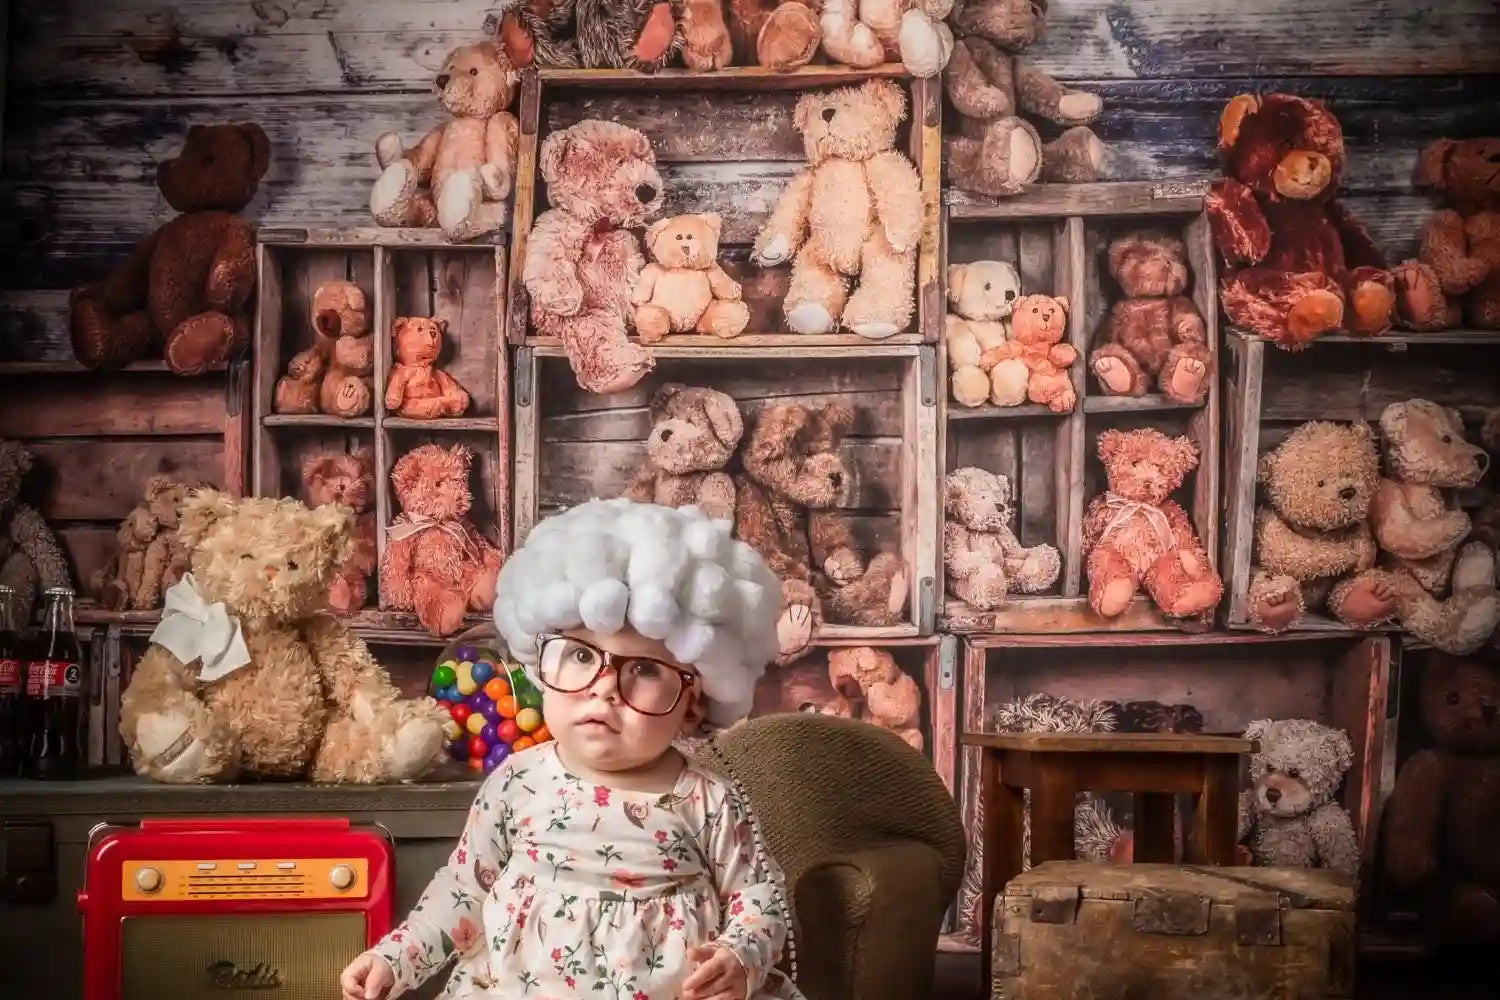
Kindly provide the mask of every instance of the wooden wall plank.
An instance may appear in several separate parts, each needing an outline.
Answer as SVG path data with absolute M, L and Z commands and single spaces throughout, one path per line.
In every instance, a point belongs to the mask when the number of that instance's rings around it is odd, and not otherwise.
M 166 372 L 120 375 L 71 373 L 8 379 L 0 396 L 0 437 L 13 438 L 148 435 L 161 436 L 223 433 L 226 420 L 225 388 L 222 375 L 188 379 Z
M 46 440 L 27 443 L 37 460 L 33 472 L 44 492 L 37 506 L 48 520 L 83 520 L 108 522 L 121 520 L 139 500 L 146 479 L 160 472 L 182 481 L 223 486 L 223 439 L 191 438 L 159 440 L 142 439 L 72 440 Z

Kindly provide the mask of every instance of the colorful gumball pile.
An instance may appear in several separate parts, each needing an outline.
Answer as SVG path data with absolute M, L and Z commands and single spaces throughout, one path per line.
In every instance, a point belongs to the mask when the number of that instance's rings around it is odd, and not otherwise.
M 451 715 L 448 733 L 450 740 L 449 750 L 452 757 L 488 774 L 512 753 L 552 739 L 541 714 L 541 694 L 525 676 L 520 667 L 509 663 L 491 650 L 463 645 L 454 651 L 454 657 L 435 666 L 431 679 L 431 693 Z

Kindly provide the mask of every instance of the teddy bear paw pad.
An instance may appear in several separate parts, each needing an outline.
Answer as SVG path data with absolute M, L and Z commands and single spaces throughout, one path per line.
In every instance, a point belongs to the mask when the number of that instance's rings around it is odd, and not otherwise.
M 778 647 L 780 653 L 784 655 L 805 648 L 811 640 L 814 623 L 813 615 L 811 609 L 804 605 L 794 605 L 784 610 L 777 623 Z
M 1133 579 L 1121 578 L 1107 584 L 1101 589 L 1097 611 L 1100 616 L 1106 618 L 1116 618 L 1126 610 L 1137 592 Z
M 1124 394 L 1130 391 L 1132 383 L 1132 375 L 1127 366 L 1117 358 L 1103 357 L 1095 361 L 1092 366 L 1094 373 L 1106 391 L 1115 394 Z
M 807 335 L 825 334 L 831 332 L 834 326 L 833 317 L 826 307 L 818 303 L 802 303 L 787 310 L 787 324 L 794 332 Z
M 418 185 L 414 166 L 407 159 L 399 159 L 384 170 L 371 189 L 370 204 L 371 215 L 378 224 L 385 226 L 399 226 L 402 220 L 397 210 L 398 206 L 404 205 L 408 199 L 417 189 Z
M 899 614 L 905 605 L 908 594 L 908 580 L 904 570 L 896 573 L 891 582 L 887 600 L 887 611 L 893 615 Z
M 1079 123 L 1086 123 L 1098 116 L 1102 109 L 1102 100 L 1098 95 L 1090 93 L 1072 92 L 1063 95 L 1058 102 L 1058 116 L 1066 122 Z
M 900 331 L 895 323 L 873 321 L 854 324 L 850 328 L 853 332 L 862 337 L 875 340 L 887 338 Z
M 1288 312 L 1287 327 L 1297 342 L 1306 342 L 1327 331 L 1336 329 L 1341 325 L 1343 317 L 1343 302 L 1335 293 L 1323 289 L 1318 289 L 1309 292 L 1295 303 Z
M 1359 283 L 1354 292 L 1353 299 L 1353 329 L 1366 332 L 1381 332 L 1389 326 L 1395 303 L 1395 295 L 1392 290 L 1382 283 L 1373 281 Z
M 193 738 L 189 716 L 180 712 L 147 713 L 138 719 L 136 729 L 136 747 L 141 761 L 151 767 L 160 780 L 169 781 L 176 777 L 185 779 L 197 773 L 201 767 L 206 751 L 203 741 Z
M 1173 399 L 1186 400 L 1195 400 L 1202 389 L 1207 377 L 1207 365 L 1197 359 L 1184 358 L 1177 363 L 1166 379 L 1166 394 Z
M 1396 596 L 1389 586 L 1379 581 L 1360 581 L 1347 592 L 1340 608 L 1342 617 L 1356 626 L 1374 625 L 1392 616 L 1396 609 Z

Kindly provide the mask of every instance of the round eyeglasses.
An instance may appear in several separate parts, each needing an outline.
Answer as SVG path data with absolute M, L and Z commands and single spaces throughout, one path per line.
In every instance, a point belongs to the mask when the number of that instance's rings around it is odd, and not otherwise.
M 538 677 L 544 686 L 560 693 L 578 693 L 591 687 L 608 667 L 615 669 L 620 697 L 627 706 L 643 715 L 660 716 L 670 714 L 677 706 L 683 694 L 692 684 L 695 676 L 690 670 L 649 657 L 613 654 L 581 639 L 555 634 L 538 635 Z

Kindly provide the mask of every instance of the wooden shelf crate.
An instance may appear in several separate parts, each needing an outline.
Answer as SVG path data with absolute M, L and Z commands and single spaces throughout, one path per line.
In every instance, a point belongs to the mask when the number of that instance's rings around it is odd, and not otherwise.
M 1339 335 L 1320 338 L 1302 352 L 1290 353 L 1244 331 L 1232 329 L 1226 332 L 1226 414 L 1224 431 L 1225 527 L 1222 557 L 1227 596 L 1225 620 L 1230 628 L 1251 628 L 1248 594 L 1254 560 L 1253 525 L 1259 493 L 1256 480 L 1258 457 L 1280 444 L 1299 424 L 1312 420 L 1375 422 L 1388 404 L 1419 397 L 1459 409 L 1465 415 L 1469 440 L 1478 442 L 1478 425 L 1489 408 L 1500 406 L 1500 332 L 1459 330 L 1428 334 L 1395 331 L 1372 339 Z M 1305 614 L 1294 631 L 1347 631 L 1339 622 L 1321 614 Z M 1459 492 L 1459 504 L 1468 507 L 1480 503 L 1481 490 Z
M 365 229 L 342 231 L 314 230 L 263 230 L 258 249 L 259 282 L 253 400 L 255 432 L 252 491 L 259 496 L 300 495 L 300 466 L 307 457 L 321 451 L 348 452 L 368 447 L 375 461 L 377 544 L 382 557 L 387 543 L 384 529 L 401 512 L 390 484 L 390 470 L 404 454 L 423 444 L 466 445 L 475 452 L 471 480 L 474 523 L 508 552 L 510 544 L 510 401 L 507 348 L 501 332 L 507 251 L 492 241 L 450 245 L 433 230 Z M 272 413 L 274 387 L 291 356 L 312 343 L 310 304 L 315 287 L 331 278 L 355 281 L 370 297 L 375 344 L 374 401 L 371 415 L 348 419 L 323 414 L 287 415 Z M 448 320 L 447 339 L 437 366 L 455 378 L 471 395 L 471 407 L 463 417 L 416 421 L 385 412 L 384 387 L 394 363 L 392 333 L 397 319 L 408 315 Z M 356 628 L 373 640 L 406 641 L 412 631 L 421 632 L 413 615 L 377 606 L 378 584 L 372 577 L 370 592 L 372 605 L 352 618 Z
M 647 404 L 656 388 L 667 381 L 714 388 L 738 400 L 749 435 L 756 414 L 767 406 L 788 401 L 813 406 L 839 398 L 853 407 L 856 420 L 841 449 L 850 475 L 840 506 L 852 517 L 857 538 L 868 554 L 884 548 L 901 554 L 911 583 L 907 623 L 885 629 L 826 623 L 820 637 L 873 641 L 929 633 L 933 630 L 937 542 L 940 535 L 936 446 L 936 365 L 933 347 L 912 345 L 751 349 L 670 347 L 658 351 L 656 368 L 627 392 L 599 396 L 579 388 L 560 348 L 545 345 L 517 349 L 515 380 L 515 483 L 514 538 L 519 545 L 539 518 L 590 499 L 620 496 L 643 464 L 650 420 Z
M 896 79 L 908 94 L 907 120 L 898 131 L 897 147 L 909 156 L 922 177 L 926 219 L 918 254 L 915 316 L 908 329 L 878 342 L 887 346 L 935 342 L 942 320 L 938 257 L 941 132 L 939 82 L 904 78 L 899 63 L 862 71 L 836 66 L 811 66 L 792 73 L 773 73 L 757 67 L 737 67 L 711 74 L 669 70 L 653 74 L 605 70 L 547 70 L 522 74 L 519 139 L 507 333 L 512 345 L 556 346 L 556 342 L 530 332 L 528 298 L 521 281 L 527 243 L 535 218 L 549 207 L 537 160 L 545 136 L 589 118 L 609 120 L 638 129 L 650 138 L 665 187 L 665 205 L 656 218 L 715 211 L 723 218 L 719 263 L 741 285 L 751 320 L 745 334 L 728 341 L 711 336 L 671 335 L 651 348 L 658 357 L 666 349 L 698 347 L 865 346 L 873 341 L 844 331 L 814 338 L 788 332 L 781 309 L 792 271 L 789 264 L 763 268 L 749 261 L 751 246 L 789 181 L 806 165 L 802 140 L 792 127 L 793 108 L 803 93 L 882 79 Z
M 1353 747 L 1353 765 L 1345 776 L 1340 801 L 1349 812 L 1361 845 L 1361 885 L 1370 885 L 1382 806 L 1394 783 L 1398 705 L 1394 642 L 1386 636 L 1255 635 L 1219 632 L 1210 634 L 1015 636 L 968 637 L 964 644 L 960 674 L 961 733 L 990 731 L 995 710 L 1010 701 L 1038 691 L 1076 700 L 1096 700 L 1115 704 L 1120 731 L 1161 731 L 1237 736 L 1254 719 L 1310 718 L 1347 731 Z M 970 863 L 960 897 L 955 946 L 977 946 L 975 912 L 982 849 L 978 749 L 962 748 L 959 755 L 960 802 L 971 843 Z M 1362 900 L 1362 915 L 1370 912 L 1368 898 Z
M 961 633 L 1057 633 L 1208 628 L 1209 616 L 1180 620 L 1166 619 L 1143 594 L 1118 618 L 1103 620 L 1088 607 L 1081 521 L 1090 501 L 1106 487 L 1097 456 L 1097 435 L 1104 430 L 1149 426 L 1191 438 L 1200 448 L 1200 466 L 1177 494 L 1212 557 L 1217 557 L 1219 388 L 1216 377 L 1202 406 L 1186 406 L 1153 394 L 1140 397 L 1105 396 L 1086 367 L 1093 338 L 1119 293 L 1107 271 L 1106 249 L 1113 236 L 1136 228 L 1160 228 L 1179 233 L 1187 249 L 1192 276 L 1189 292 L 1206 323 L 1210 353 L 1218 364 L 1218 313 L 1215 260 L 1203 204 L 1204 183 L 1155 184 L 1130 182 L 1077 185 L 1037 185 L 1015 199 L 980 199 L 956 191 L 945 194 L 943 271 L 950 264 L 999 259 L 1015 265 L 1025 294 L 1044 293 L 1069 299 L 1067 338 L 1080 357 L 1069 373 L 1079 401 L 1072 412 L 1057 415 L 1041 405 L 963 407 L 951 399 L 945 344 L 941 348 L 944 473 L 971 465 L 1004 475 L 1011 481 L 1016 512 L 1015 530 L 1023 545 L 1053 543 L 1062 555 L 1062 574 L 1050 595 L 1015 595 L 1001 608 L 986 613 L 945 595 L 943 627 Z

